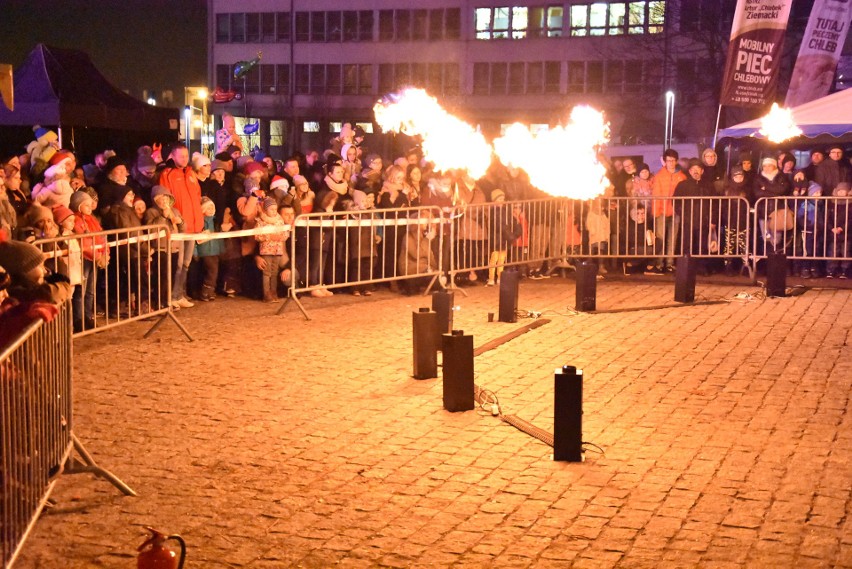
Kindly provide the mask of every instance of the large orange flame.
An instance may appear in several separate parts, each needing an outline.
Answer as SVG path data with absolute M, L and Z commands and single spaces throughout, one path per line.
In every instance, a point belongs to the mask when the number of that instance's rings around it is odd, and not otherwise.
M 435 165 L 435 169 L 440 172 L 456 169 L 465 170 L 475 179 L 484 175 L 490 165 L 492 150 L 482 135 L 471 126 L 444 110 L 434 98 L 421 89 L 410 88 L 397 93 L 389 95 L 375 104 L 373 108 L 377 124 L 385 131 L 392 131 L 420 137 L 424 156 Z
M 521 168 L 527 172 L 533 185 L 550 195 L 582 199 L 590 199 L 603 194 L 609 184 L 605 168 L 598 159 L 599 148 L 608 142 L 610 134 L 609 125 L 599 111 L 587 106 L 577 106 L 572 110 L 568 124 L 542 131 L 534 135 L 523 125 L 516 123 L 509 127 L 504 136 L 494 141 L 495 152 L 504 164 Z

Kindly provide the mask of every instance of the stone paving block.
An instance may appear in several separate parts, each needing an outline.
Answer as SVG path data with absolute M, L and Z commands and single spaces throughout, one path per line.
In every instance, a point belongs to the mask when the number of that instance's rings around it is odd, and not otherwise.
M 599 306 L 631 309 L 670 303 L 672 308 L 552 317 L 554 321 L 476 358 L 477 382 L 497 390 L 503 408 L 548 430 L 553 427 L 552 369 L 567 362 L 585 369 L 584 438 L 605 447 L 605 457 L 589 452 L 583 464 L 553 463 L 548 447 L 483 412 L 448 414 L 441 409 L 440 380 L 413 381 L 410 377 L 410 313 L 422 300 L 379 292 L 364 303 L 341 294 L 329 299 L 304 299 L 314 320 L 304 321 L 297 312 L 274 317 L 256 303 L 239 299 L 206 304 L 177 314 L 198 338 L 187 343 L 175 327 L 166 324 L 149 340 L 138 339 L 147 328 L 138 323 L 75 341 L 76 431 L 99 460 L 140 490 L 140 499 L 121 499 L 104 481 L 63 476 L 54 494 L 61 507 L 41 518 L 24 552 L 21 567 L 123 567 L 132 556 L 142 522 L 185 534 L 191 541 L 191 558 L 205 567 L 246 566 L 465 566 L 736 567 L 849 566 L 852 444 L 848 381 L 852 368 L 844 342 L 852 329 L 850 292 L 814 289 L 801 296 L 740 304 L 680 306 L 671 303 L 671 282 L 600 282 Z M 455 323 L 475 336 L 477 346 L 515 327 L 486 322 L 485 312 L 494 310 L 494 290 L 471 288 Z M 570 278 L 522 283 L 524 305 L 562 313 L 573 292 Z M 244 337 L 263 328 L 257 349 L 281 355 L 282 366 L 247 362 L 227 339 Z M 702 295 L 723 298 L 743 288 L 701 283 Z M 343 338 L 340 353 L 327 350 L 328 337 Z M 352 315 L 359 306 L 357 327 L 352 335 Z M 111 373 L 111 364 L 121 365 L 121 377 Z M 393 333 L 396 345 L 381 343 Z

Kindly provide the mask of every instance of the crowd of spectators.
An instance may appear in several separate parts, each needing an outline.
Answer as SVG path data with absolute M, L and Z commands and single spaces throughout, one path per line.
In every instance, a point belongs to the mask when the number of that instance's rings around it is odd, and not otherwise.
M 225 116 L 212 159 L 177 142 L 165 146 L 143 146 L 130 158 L 105 150 L 83 166 L 71 150 L 58 148 L 53 133 L 40 131 L 29 153 L 4 158 L 0 172 L 0 258 L 9 291 L 39 290 L 35 298 L 56 300 L 66 293 L 72 296 L 76 329 L 91 327 L 101 311 L 141 314 L 171 302 L 173 309 L 189 309 L 197 302 L 241 294 L 272 303 L 291 285 L 307 286 L 313 297 L 331 296 L 334 290 L 370 296 L 375 282 L 390 275 L 411 277 L 388 285 L 405 293 L 415 293 L 424 283 L 416 276 L 446 267 L 454 246 L 459 285 L 496 284 L 505 263 L 529 259 L 520 269 L 529 278 L 544 278 L 550 267 L 540 260 L 553 255 L 554 232 L 559 234 L 569 256 L 621 254 L 624 273 L 663 274 L 674 270 L 674 257 L 685 252 L 721 252 L 725 271 L 738 272 L 736 257 L 746 255 L 749 239 L 744 221 L 762 197 L 847 197 L 852 176 L 842 147 L 812 150 L 810 163 L 798 169 L 791 152 L 762 158 L 757 169 L 753 156 L 746 151 L 728 173 L 710 148 L 699 158 L 682 159 L 674 150 L 666 150 L 657 168 L 628 158 L 608 163 L 610 186 L 605 195 L 557 216 L 554 209 L 512 203 L 551 197 L 531 185 L 524 171 L 495 163 L 483 178 L 434 172 L 416 147 L 391 161 L 366 148 L 364 131 L 347 123 L 325 151 L 296 152 L 281 162 L 262 153 L 246 154 L 231 116 Z M 757 215 L 766 250 L 784 250 L 790 212 L 806 255 L 838 257 L 831 261 L 802 260 L 795 268 L 802 277 L 848 277 L 852 248 L 847 225 L 852 208 L 843 201 L 797 200 L 795 206 L 776 206 Z M 466 207 L 488 208 L 489 215 L 467 215 L 455 220 L 455 241 L 438 248 L 437 231 L 447 232 L 447 224 L 384 225 L 379 232 L 367 225 L 346 229 L 346 247 L 331 247 L 336 229 L 290 227 L 297 216 L 322 212 L 345 212 L 348 217 L 391 218 L 415 214 L 398 209 L 432 205 L 445 211 Z M 133 229 L 145 226 L 167 227 L 172 233 L 194 235 L 183 239 L 152 239 L 132 248 L 110 245 L 105 236 L 84 237 L 108 229 Z M 61 253 L 48 264 L 59 277 L 32 277 L 33 241 L 61 236 L 79 236 L 53 245 Z M 110 283 L 132 283 L 130 294 L 113 294 L 109 304 L 98 298 L 94 275 L 106 274 Z M 657 198 L 742 197 L 698 210 L 690 202 Z M 229 239 L 207 239 L 204 234 L 270 227 L 281 229 Z M 307 244 L 291 259 L 290 237 Z M 702 270 L 722 269 L 709 263 Z

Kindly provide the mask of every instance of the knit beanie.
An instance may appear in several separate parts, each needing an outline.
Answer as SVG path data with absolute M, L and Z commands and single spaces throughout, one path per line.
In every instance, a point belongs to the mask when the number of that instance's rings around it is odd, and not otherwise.
M 211 164 L 211 172 L 219 169 L 226 170 L 226 165 L 224 161 L 218 159 L 214 159 Z
M 501 198 L 505 201 L 505 193 L 503 190 L 499 189 L 495 189 L 491 191 L 491 201 L 494 202 Z
M 122 160 L 117 156 L 111 156 L 106 162 L 103 171 L 104 175 L 109 175 L 112 171 L 119 166 L 126 166 L 123 160 Z
M 4 267 L 10 276 L 22 276 L 35 268 L 43 262 L 44 256 L 43 252 L 32 244 L 21 241 L 0 241 L 0 266 Z
M 41 145 L 45 145 L 58 140 L 58 135 L 53 131 L 49 129 L 42 127 L 39 125 L 35 125 L 33 129 L 35 137 Z
M 149 148 L 149 152 L 144 152 L 140 149 L 136 162 L 136 169 L 140 171 L 145 170 L 156 170 L 157 164 L 152 155 Z
M 87 192 L 83 190 L 79 190 L 74 192 L 71 196 L 69 206 L 72 212 L 79 212 L 80 206 L 86 203 L 93 204 L 93 200 Z
M 273 198 L 265 198 L 262 203 L 262 208 L 265 213 L 267 209 L 271 207 L 276 207 L 277 209 L 277 201 Z
M 99 195 L 96 190 L 92 187 L 90 186 L 86 186 L 86 187 L 78 191 L 86 193 L 93 201 L 99 201 Z
M 807 190 L 808 196 L 822 196 L 822 187 L 815 182 L 811 182 L 808 186 Z
M 243 172 L 247 177 L 258 171 L 261 172 L 266 172 L 266 167 L 262 163 L 254 161 L 249 161 L 243 168 Z
M 247 164 L 253 160 L 250 155 L 243 155 L 235 160 L 235 169 L 241 171 L 242 171 Z
M 209 158 L 199 152 L 194 152 L 191 161 L 193 169 L 196 170 L 200 169 L 202 166 L 207 165 L 212 163 Z
M 170 197 L 170 204 L 175 204 L 175 198 L 174 196 L 167 187 L 160 185 L 154 185 L 151 190 L 151 196 L 152 202 L 157 196 L 164 195 Z
M 243 183 L 246 193 L 250 193 L 255 190 L 259 189 L 259 183 L 255 180 L 249 177 L 245 178 Z
M 58 205 L 52 209 L 52 212 L 54 220 L 57 224 L 61 224 L 65 220 L 70 217 L 74 215 L 73 211 L 67 207 L 60 205 Z
M 298 174 L 294 176 L 293 177 L 294 186 L 307 185 L 308 185 L 308 181 L 307 180 L 304 176 Z

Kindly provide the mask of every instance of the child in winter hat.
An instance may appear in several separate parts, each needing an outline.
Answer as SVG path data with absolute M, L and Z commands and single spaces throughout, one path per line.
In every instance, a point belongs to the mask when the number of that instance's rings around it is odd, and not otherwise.
M 66 278 L 60 275 L 48 275 L 44 263 L 45 257 L 43 252 L 32 244 L 20 241 L 2 240 L 0 244 L 0 266 L 4 267 L 8 273 L 11 280 L 9 295 L 20 300 L 40 300 L 58 304 L 70 298 L 72 289 Z

